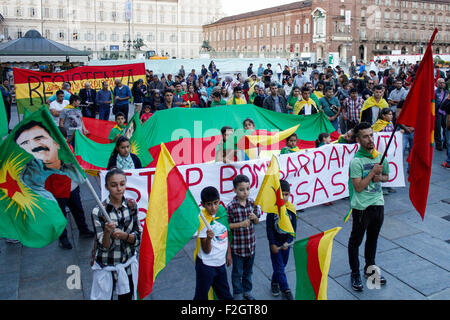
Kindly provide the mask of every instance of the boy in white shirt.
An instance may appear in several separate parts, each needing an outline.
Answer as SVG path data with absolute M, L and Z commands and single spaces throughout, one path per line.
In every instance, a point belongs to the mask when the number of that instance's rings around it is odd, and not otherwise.
M 56 100 L 52 101 L 49 106 L 49 110 L 57 126 L 59 126 L 59 119 L 61 111 L 69 104 L 69 101 L 64 99 L 65 95 L 64 91 L 60 90 L 59 89 L 56 93 Z
M 227 278 L 226 266 L 231 266 L 231 254 L 228 237 L 229 229 L 227 213 L 224 207 L 220 205 L 220 196 L 217 189 L 211 186 L 203 189 L 201 193 L 201 203 L 204 208 L 202 210 L 203 214 L 210 225 L 212 229 L 208 229 L 200 216 L 200 226 L 198 230 L 197 247 L 194 253 L 196 276 L 196 286 L 194 300 L 208 300 L 208 298 L 213 298 L 210 288 L 212 288 L 216 297 L 222 300 L 233 300 Z

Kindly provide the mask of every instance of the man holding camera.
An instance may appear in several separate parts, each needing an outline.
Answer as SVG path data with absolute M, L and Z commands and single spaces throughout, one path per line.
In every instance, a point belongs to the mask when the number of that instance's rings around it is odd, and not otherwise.
M 319 101 L 321 107 L 324 112 L 336 130 L 338 130 L 339 121 L 338 118 L 341 112 L 341 106 L 339 101 L 337 97 L 335 95 L 334 97 L 334 92 L 332 87 L 329 86 L 324 88 L 324 97 L 320 98 Z

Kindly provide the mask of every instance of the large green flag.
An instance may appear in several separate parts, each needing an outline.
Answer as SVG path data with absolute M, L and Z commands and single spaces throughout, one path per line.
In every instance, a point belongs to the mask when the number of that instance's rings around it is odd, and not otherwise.
M 66 220 L 55 199 L 51 193 L 45 189 L 45 181 L 54 174 L 67 176 L 77 183 L 83 183 L 86 177 L 67 144 L 46 107 L 43 107 L 37 111 L 29 115 L 14 128 L 0 146 L 0 205 L 2 209 L 0 213 L 0 237 L 16 239 L 26 246 L 39 248 L 49 244 L 59 237 L 66 225 Z
M 243 129 L 243 121 L 249 117 L 253 120 L 257 131 L 263 130 L 269 133 L 280 132 L 297 126 L 296 133 L 298 137 L 298 143 L 303 148 L 310 148 L 315 146 L 314 142 L 318 137 L 320 133 L 327 132 L 337 139 L 339 135 L 323 112 L 306 116 L 285 114 L 272 111 L 252 105 L 235 105 L 210 108 L 175 108 L 158 111 L 141 126 L 137 126 L 132 138 L 132 152 L 138 155 L 143 166 L 155 166 L 159 155 L 161 142 L 165 144 L 177 165 L 214 161 L 215 147 L 222 141 L 220 129 L 224 126 L 229 126 L 235 129 Z M 85 169 L 105 169 L 113 147 L 108 147 L 76 137 L 75 155 Z
M 3 99 L 1 95 L 0 96 L 0 138 L 1 138 L 8 134 L 8 130 L 9 128 L 7 118 L 6 111 Z
M 86 169 L 102 170 L 106 169 L 110 157 L 115 147 L 116 143 L 103 144 L 94 141 L 88 138 L 81 133 L 82 132 L 75 132 L 76 136 L 75 154 L 78 160 L 82 165 Z M 141 161 L 144 168 L 153 160 L 148 150 L 146 132 L 144 131 L 139 119 L 139 115 L 137 112 L 129 122 L 126 127 L 120 133 L 130 139 L 131 145 L 131 152 L 137 155 Z

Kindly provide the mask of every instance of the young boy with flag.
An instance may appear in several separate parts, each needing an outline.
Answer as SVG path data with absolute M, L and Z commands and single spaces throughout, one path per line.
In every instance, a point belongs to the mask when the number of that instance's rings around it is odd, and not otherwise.
M 210 186 L 203 189 L 201 193 L 201 203 L 203 207 L 202 212 L 206 220 L 210 224 L 211 230 L 206 226 L 204 221 L 199 216 L 200 224 L 198 231 L 196 251 L 194 253 L 196 276 L 196 284 L 194 300 L 208 300 L 210 289 L 212 286 L 214 293 L 219 299 L 228 300 L 233 300 L 228 283 L 226 267 L 231 265 L 231 252 L 229 244 L 229 228 L 226 211 L 224 207 L 220 205 L 220 195 L 216 188 Z
M 285 268 L 288 262 L 290 248 L 289 244 L 293 242 L 294 238 L 292 235 L 281 230 L 278 225 L 279 219 L 278 215 L 274 213 L 267 213 L 266 224 L 266 228 L 270 249 L 270 256 L 272 263 L 273 271 L 271 283 L 272 296 L 279 296 L 281 290 L 284 299 L 289 300 L 293 300 L 293 296 L 288 284 L 285 272 Z M 297 221 L 296 209 L 293 204 L 289 202 L 290 192 L 290 186 L 288 182 L 284 180 L 280 180 L 280 184 L 282 192 L 283 201 L 286 206 L 287 212 L 294 231 L 296 233 Z
M 228 221 L 232 234 L 231 249 L 233 265 L 232 276 L 233 296 L 235 300 L 241 300 L 244 298 L 248 300 L 256 300 L 251 294 L 253 266 L 255 251 L 256 239 L 254 225 L 258 223 L 261 212 L 259 206 L 255 205 L 253 200 L 249 199 L 250 191 L 250 182 L 248 177 L 244 175 L 237 175 L 233 180 L 233 190 L 236 194 L 235 198 L 227 205 Z

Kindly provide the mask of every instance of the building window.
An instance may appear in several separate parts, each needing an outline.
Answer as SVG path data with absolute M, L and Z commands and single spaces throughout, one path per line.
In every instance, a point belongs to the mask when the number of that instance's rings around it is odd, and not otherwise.
M 19 29 L 17 32 L 17 38 L 22 38 L 23 34 L 22 35 L 22 30 Z
M 44 32 L 44 37 L 48 39 L 51 39 L 51 33 L 49 29 L 46 29 Z
M 304 33 L 310 33 L 310 28 L 309 19 L 307 19 L 305 20 L 304 29 Z
M 36 15 L 36 9 L 34 8 L 30 8 L 29 12 L 30 16 L 31 17 L 35 17 Z
M 78 32 L 74 31 L 72 35 L 72 40 L 76 40 L 74 41 L 78 40 Z
M 58 35 L 58 39 L 60 40 L 64 40 L 65 35 L 64 37 L 64 31 L 59 31 Z
M 60 19 L 64 19 L 64 9 L 60 8 L 58 8 L 57 11 L 57 18 Z

